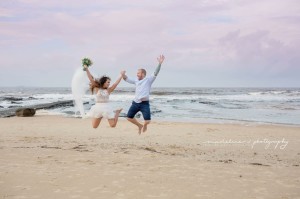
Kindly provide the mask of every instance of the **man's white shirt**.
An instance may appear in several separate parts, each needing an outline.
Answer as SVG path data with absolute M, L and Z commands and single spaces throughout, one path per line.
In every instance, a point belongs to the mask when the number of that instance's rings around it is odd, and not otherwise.
M 156 76 L 152 75 L 149 77 L 145 77 L 145 78 L 141 80 L 135 79 L 136 80 L 130 79 L 128 76 L 127 79 L 125 81 L 129 83 L 134 84 L 136 85 L 135 96 L 134 100 L 136 103 L 140 103 L 143 101 L 149 101 L 149 98 L 151 87 L 156 78 Z

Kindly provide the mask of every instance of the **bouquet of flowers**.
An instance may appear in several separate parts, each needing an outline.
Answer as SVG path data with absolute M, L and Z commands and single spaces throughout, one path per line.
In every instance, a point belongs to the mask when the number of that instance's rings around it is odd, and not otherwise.
M 89 67 L 94 63 L 88 58 L 83 58 L 82 61 L 82 66 L 87 65 L 85 66 Z M 83 68 L 84 71 L 87 69 Z

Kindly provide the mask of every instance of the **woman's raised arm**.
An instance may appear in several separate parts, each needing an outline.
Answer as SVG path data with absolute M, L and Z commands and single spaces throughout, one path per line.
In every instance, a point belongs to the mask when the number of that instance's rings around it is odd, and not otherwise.
M 113 92 L 118 85 L 121 81 L 123 77 L 123 76 L 125 73 L 125 71 L 121 71 L 121 72 L 120 76 L 112 86 L 108 88 L 109 93 Z
M 85 64 L 84 66 L 85 70 L 87 73 L 87 75 L 92 85 L 94 85 L 94 86 L 98 84 L 96 83 L 88 68 Z

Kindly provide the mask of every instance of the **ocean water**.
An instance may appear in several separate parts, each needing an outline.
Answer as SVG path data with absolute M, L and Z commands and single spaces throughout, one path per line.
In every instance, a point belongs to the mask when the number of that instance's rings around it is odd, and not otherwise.
M 150 100 L 153 120 L 204 122 L 244 122 L 267 123 L 279 124 L 300 125 L 300 88 L 152 88 Z M 0 110 L 6 110 L 12 108 L 69 100 L 73 100 L 71 88 L 31 88 L 27 87 L 7 88 L 0 87 Z M 117 88 L 115 92 L 111 94 L 110 99 L 113 107 L 123 107 L 123 115 L 128 110 L 134 97 L 134 87 L 128 88 Z M 74 106 L 64 106 L 48 110 L 50 114 L 61 114 L 72 117 L 75 116 L 75 111 Z M 94 104 L 94 96 L 87 91 L 83 98 L 85 112 Z

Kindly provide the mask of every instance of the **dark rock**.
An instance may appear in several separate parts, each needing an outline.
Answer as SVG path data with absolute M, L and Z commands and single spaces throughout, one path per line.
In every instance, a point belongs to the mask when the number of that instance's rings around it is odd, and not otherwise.
M 23 106 L 9 106 L 6 108 L 16 108 L 21 107 Z
M 35 109 L 31 108 L 19 108 L 21 109 L 17 109 L 16 112 L 16 116 L 23 117 L 30 117 L 34 116 L 36 112 Z
M 155 110 L 150 112 L 153 114 L 163 112 L 160 110 Z
M 12 101 L 19 101 L 24 100 L 22 98 L 10 97 L 4 97 L 3 100 Z
M 217 105 L 217 103 L 208 101 L 199 101 L 199 103 L 209 105 Z
M 23 102 L 19 102 L 11 101 L 11 104 L 21 104 Z

